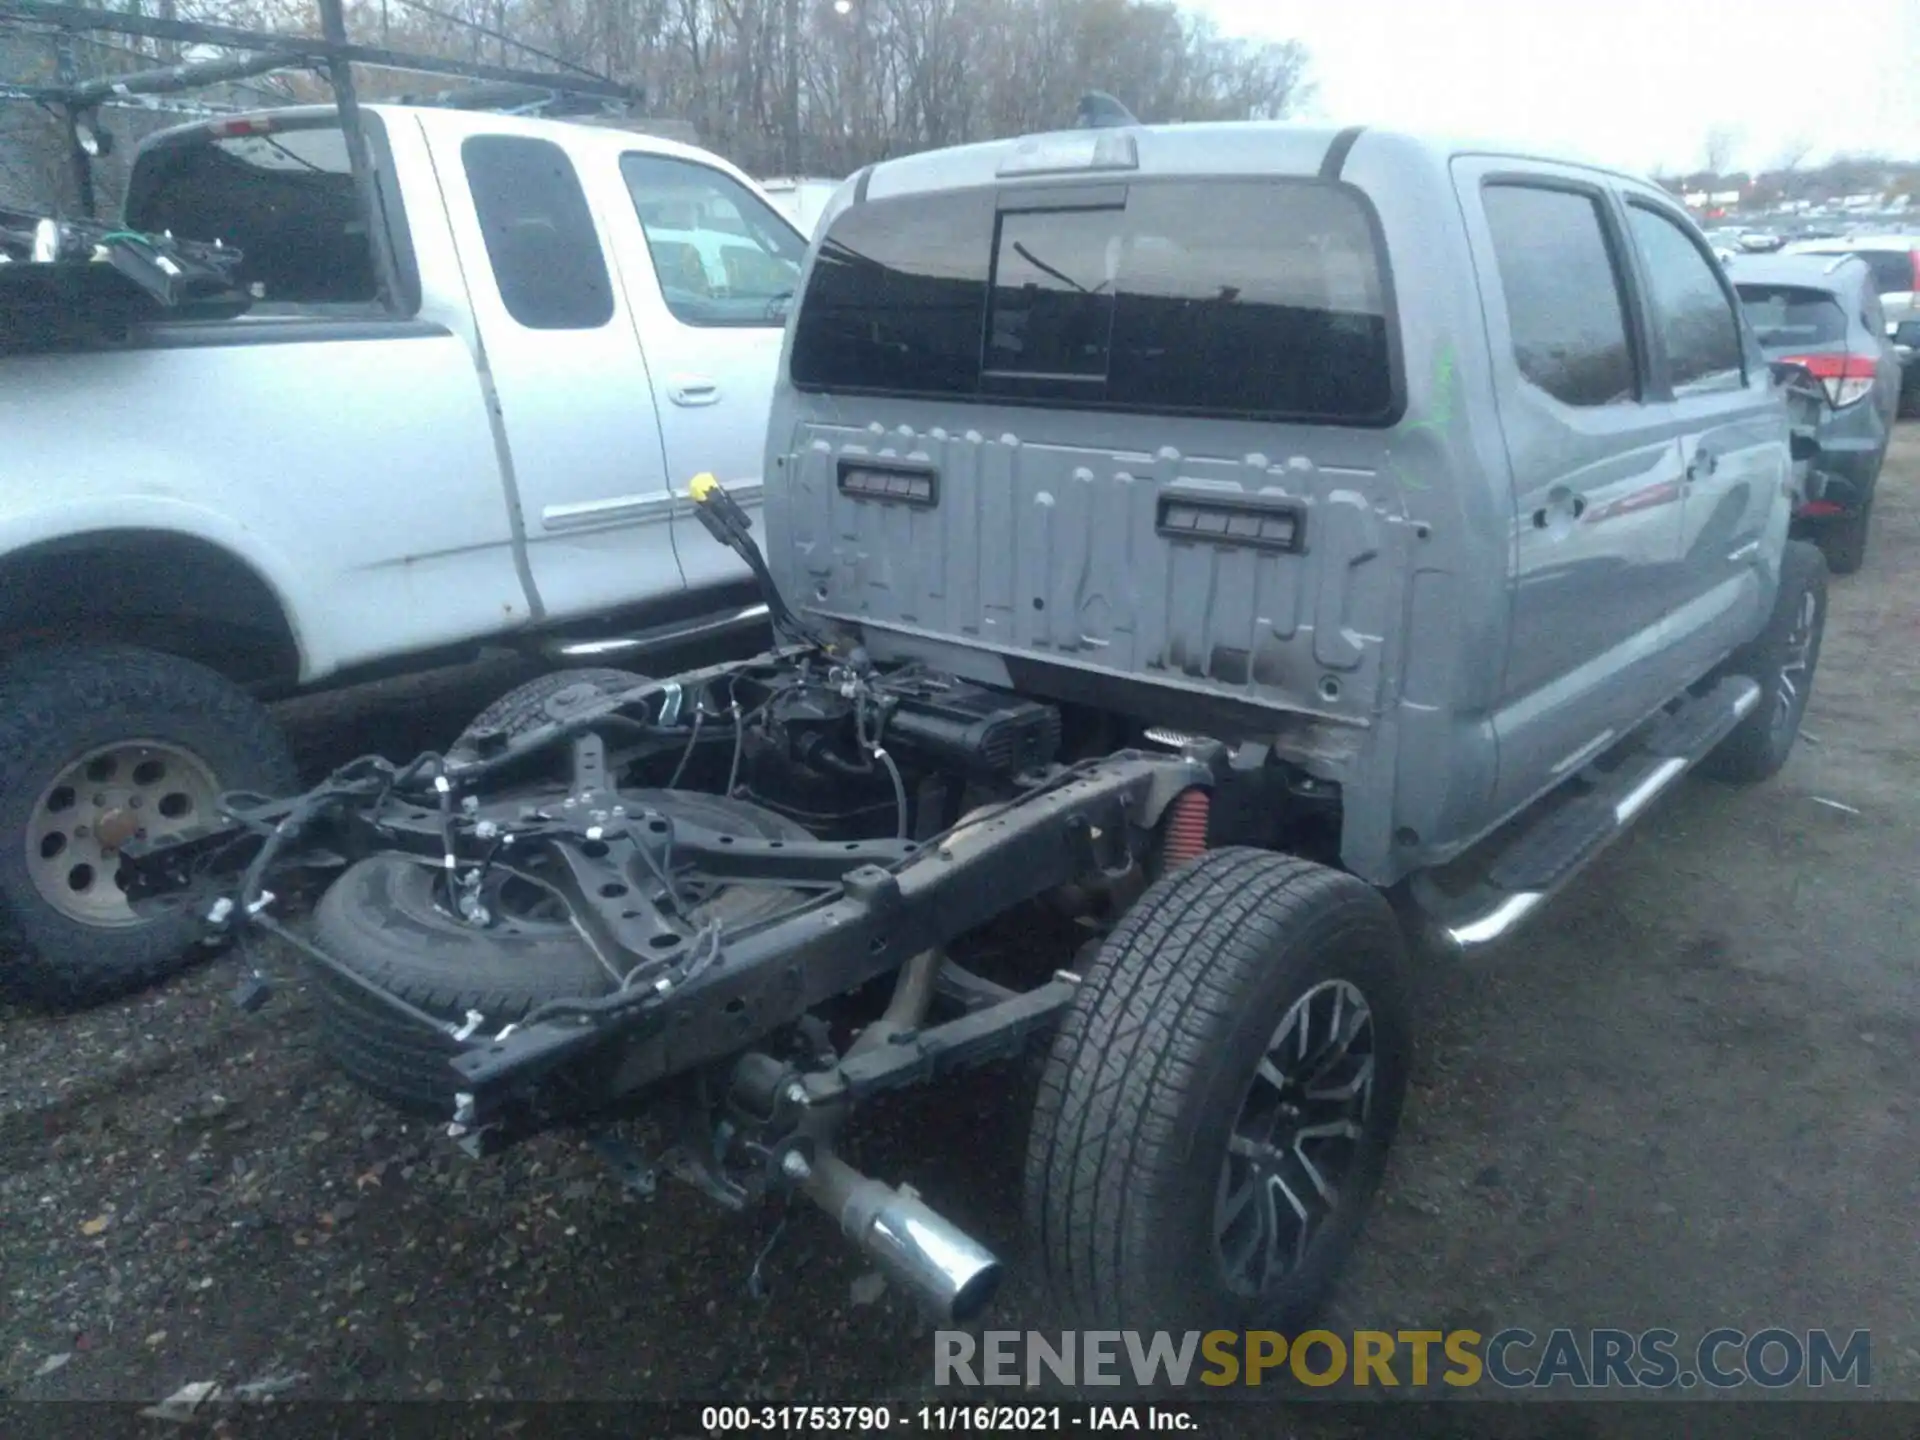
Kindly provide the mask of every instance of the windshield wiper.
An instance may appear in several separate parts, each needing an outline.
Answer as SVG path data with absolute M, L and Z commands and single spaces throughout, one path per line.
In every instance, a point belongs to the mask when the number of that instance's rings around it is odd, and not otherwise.
M 262 135 L 256 137 L 264 142 L 268 147 L 292 160 L 310 172 L 322 174 L 331 174 L 335 173 L 299 154 L 284 144 L 270 136 Z
M 1090 295 L 1095 293 L 1060 270 L 1039 259 L 1023 242 L 1016 241 L 1012 247 L 1015 253 L 1042 272 L 1060 281 L 1083 295 Z

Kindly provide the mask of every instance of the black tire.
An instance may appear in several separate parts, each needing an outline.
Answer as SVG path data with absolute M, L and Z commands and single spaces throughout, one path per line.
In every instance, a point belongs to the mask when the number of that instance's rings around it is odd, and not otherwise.
M 315 910 L 316 943 L 354 973 L 439 1020 L 458 1024 L 471 1010 L 481 1013 L 490 1032 L 522 1019 L 536 1007 L 551 1000 L 597 996 L 612 991 L 614 980 L 572 928 L 563 922 L 506 924 L 484 930 L 453 919 L 437 902 L 439 872 L 415 859 L 390 854 L 371 857 L 351 867 L 328 890 Z M 322 972 L 321 1005 L 324 1044 L 339 1067 L 364 1088 L 404 1110 L 444 1118 L 451 1114 L 455 1088 L 448 1062 L 457 1049 L 447 1032 L 408 1021 L 342 978 Z M 745 802 L 690 792 L 630 792 L 629 803 L 646 805 L 724 833 L 770 839 L 807 839 L 807 831 L 780 816 Z M 793 903 L 791 892 L 735 886 L 717 891 L 695 910 L 699 917 L 717 917 L 730 927 L 765 917 Z
M 1293 1327 L 1318 1307 L 1358 1235 L 1400 1117 L 1412 1054 L 1401 930 L 1385 898 L 1356 878 L 1300 859 L 1248 849 L 1222 849 L 1156 882 L 1125 916 L 1083 980 L 1055 1038 L 1036 1107 L 1026 1163 L 1026 1219 L 1051 1292 L 1077 1321 L 1123 1328 Z M 1307 1234 L 1304 1258 L 1257 1284 L 1235 1285 L 1224 1251 L 1239 1248 L 1246 1223 L 1266 1224 L 1257 1183 L 1229 1167 L 1229 1141 L 1266 1091 L 1258 1070 L 1303 1002 L 1323 1016 L 1342 983 L 1364 999 L 1372 1086 L 1355 1139 L 1341 1142 L 1338 1157 L 1316 1138 L 1311 1149 L 1266 1147 L 1299 1184 L 1301 1155 L 1338 1174 L 1336 1198 Z M 1255 1197 L 1220 1235 L 1215 1232 L 1228 1182 L 1236 1172 Z M 1345 1062 L 1361 1065 L 1359 1038 Z
M 1728 784 L 1754 784 L 1773 778 L 1785 764 L 1797 738 L 1817 669 L 1827 610 L 1827 563 L 1821 550 L 1810 542 L 1790 541 L 1783 556 L 1781 577 L 1772 614 L 1762 634 L 1727 662 L 1722 672 L 1749 676 L 1761 686 L 1760 702 L 1700 764 L 1701 774 Z M 1799 672 L 1793 672 L 1798 631 L 1809 596 L 1811 600 L 1811 633 Z
M 1898 397 L 1897 415 L 1898 419 L 1911 419 L 1920 418 L 1920 379 L 1910 379 L 1904 381 Z M 1920 374 L 1920 361 L 1915 361 L 1908 369 Z
M 1865 502 L 1855 513 L 1828 520 L 1816 536 L 1817 543 L 1825 558 L 1829 572 L 1836 575 L 1851 575 L 1857 573 L 1864 564 L 1872 516 L 1873 494 L 1870 490 Z
M 489 730 L 509 741 L 560 716 L 587 700 L 619 692 L 647 682 L 650 676 L 608 667 L 585 667 L 577 669 L 566 669 L 539 676 L 505 693 L 486 707 L 468 724 L 455 744 L 455 750 L 471 750 L 476 735 Z
M 202 919 L 186 910 L 112 923 L 93 923 L 58 908 L 36 883 L 28 849 L 62 773 L 88 756 L 145 741 L 183 753 L 201 765 L 219 790 L 285 795 L 298 789 L 298 773 L 283 736 L 263 706 L 212 670 L 187 660 L 132 647 L 112 646 L 27 652 L 11 659 L 0 673 L 0 988 L 37 1004 L 66 1007 L 103 1000 L 150 984 L 204 951 Z M 105 855 L 92 883 L 111 888 Z M 212 818 L 182 813 L 179 822 Z M 99 892 L 109 906 L 118 894 Z

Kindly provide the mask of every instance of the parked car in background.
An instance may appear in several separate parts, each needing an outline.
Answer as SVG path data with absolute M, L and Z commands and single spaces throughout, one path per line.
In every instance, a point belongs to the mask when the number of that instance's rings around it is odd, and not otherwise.
M 472 654 L 481 643 L 547 647 L 590 634 L 678 636 L 765 616 L 740 559 L 702 539 L 689 545 L 688 480 L 712 470 L 755 507 L 774 372 L 806 243 L 740 172 L 711 154 L 641 133 L 451 109 L 366 106 L 379 205 L 401 292 L 383 304 L 338 116 L 318 107 L 220 119 L 156 135 L 135 159 L 124 226 L 238 247 L 250 312 L 224 318 L 175 318 L 36 351 L 0 322 L 0 956 L 0 982 L 43 998 L 79 999 L 142 982 L 177 957 L 196 917 L 135 918 L 114 876 L 121 846 L 208 821 L 223 790 L 285 790 L 297 779 L 263 696 Z M 691 276 L 657 271 L 649 252 L 680 244 L 695 262 Z
M 1850 255 L 1739 256 L 1726 265 L 1748 319 L 1768 359 L 1801 364 L 1823 383 L 1830 402 L 1816 428 L 1820 451 L 1813 463 L 1796 510 L 1796 522 L 1824 549 L 1830 569 L 1844 575 L 1858 570 L 1864 560 L 1875 488 L 1897 414 L 1902 371 L 1888 336 L 1874 270 L 1863 259 Z
M 1909 418 L 1920 416 L 1920 365 L 1914 358 L 1920 351 L 1920 233 L 1882 233 L 1799 241 L 1786 247 L 1785 254 L 1856 255 L 1872 268 L 1885 317 L 1885 334 L 1892 340 L 1903 367 L 1899 414 Z
M 830 178 L 806 177 L 802 178 L 774 178 L 761 181 L 761 188 L 771 202 L 799 229 L 811 237 L 817 231 L 819 221 L 842 181 Z

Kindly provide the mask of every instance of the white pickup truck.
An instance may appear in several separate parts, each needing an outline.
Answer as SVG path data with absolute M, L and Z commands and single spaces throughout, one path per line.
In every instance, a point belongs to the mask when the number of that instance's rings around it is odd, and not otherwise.
M 337 114 L 306 108 L 197 124 L 156 135 L 138 154 L 124 213 L 128 229 L 238 246 L 251 309 L 237 318 L 153 322 L 117 339 L 25 354 L 0 334 L 0 986 L 45 1000 L 85 999 L 147 981 L 180 949 L 190 918 L 137 922 L 115 882 L 116 846 L 205 820 L 221 791 L 292 789 L 292 763 L 262 698 L 469 651 L 481 642 L 528 641 L 609 626 L 663 636 L 752 624 L 760 613 L 744 566 L 699 531 L 684 498 L 690 477 L 711 470 L 748 504 L 758 492 L 770 388 L 805 241 L 741 172 L 708 153 L 627 130 L 445 109 L 371 106 L 362 109 L 397 295 L 386 304 Z

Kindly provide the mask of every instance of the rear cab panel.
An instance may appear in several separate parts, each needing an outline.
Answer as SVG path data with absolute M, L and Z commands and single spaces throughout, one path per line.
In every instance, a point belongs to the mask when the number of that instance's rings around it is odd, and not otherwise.
M 776 400 L 768 460 L 770 560 L 783 590 L 819 614 L 858 626 L 876 655 L 921 657 L 975 678 L 1236 739 L 1259 740 L 1346 790 L 1349 864 L 1380 874 L 1390 869 L 1394 756 L 1403 729 L 1463 762 L 1427 766 L 1415 807 L 1468 815 L 1493 778 L 1485 729 L 1458 718 L 1486 708 L 1497 680 L 1512 517 L 1497 453 L 1480 455 L 1466 412 L 1489 387 L 1472 289 L 1440 283 L 1467 270 L 1446 178 L 1444 158 L 1397 137 L 1285 126 L 1194 126 L 1040 137 L 894 161 L 848 185 L 811 256 Z

